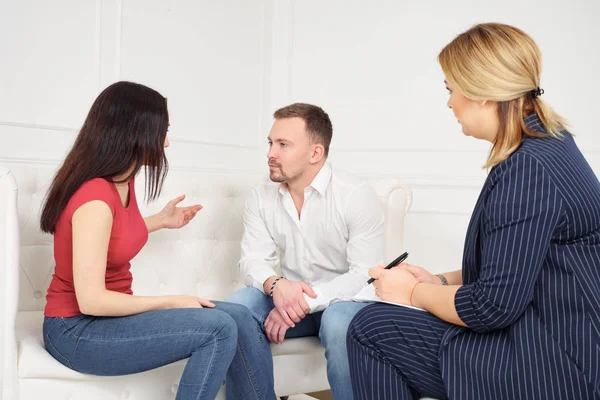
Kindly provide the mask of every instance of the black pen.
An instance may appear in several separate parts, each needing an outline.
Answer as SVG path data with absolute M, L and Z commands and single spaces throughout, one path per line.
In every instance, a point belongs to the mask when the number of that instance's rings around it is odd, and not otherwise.
M 396 266 L 401 263 L 407 258 L 409 253 L 407 252 L 405 252 L 402 254 L 385 267 L 384 269 L 390 269 Z M 374 278 L 370 278 L 367 283 L 368 284 L 370 284 L 376 280 Z

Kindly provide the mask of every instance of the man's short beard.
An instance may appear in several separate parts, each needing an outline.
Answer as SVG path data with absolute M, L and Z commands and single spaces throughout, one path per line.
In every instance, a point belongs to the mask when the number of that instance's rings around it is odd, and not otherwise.
M 275 177 L 273 173 L 270 173 L 270 177 L 271 181 L 278 183 L 283 183 L 287 181 L 289 179 L 281 169 L 282 168 L 279 168 L 280 174 L 275 175 Z

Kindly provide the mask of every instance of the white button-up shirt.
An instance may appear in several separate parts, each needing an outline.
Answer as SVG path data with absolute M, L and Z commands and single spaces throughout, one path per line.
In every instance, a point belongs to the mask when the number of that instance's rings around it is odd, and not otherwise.
M 349 300 L 365 286 L 370 268 L 382 262 L 384 245 L 384 218 L 381 204 L 370 185 L 349 174 L 334 169 L 327 162 L 304 192 L 304 202 L 299 216 L 286 184 L 267 182 L 254 188 L 246 202 L 244 220 L 245 230 L 241 245 L 241 258 L 238 265 L 246 285 L 264 291 L 263 284 L 270 276 L 277 275 L 275 269 L 280 263 L 282 275 L 288 280 L 306 282 L 317 294 L 316 300 L 304 294 L 312 312 L 323 310 L 332 302 Z

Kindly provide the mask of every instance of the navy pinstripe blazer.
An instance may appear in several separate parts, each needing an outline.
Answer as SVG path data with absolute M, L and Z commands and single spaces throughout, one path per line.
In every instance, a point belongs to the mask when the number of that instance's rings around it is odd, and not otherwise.
M 469 328 L 451 327 L 444 336 L 440 355 L 443 376 L 451 398 L 502 399 L 600 399 L 600 183 L 569 134 L 561 138 L 526 138 L 509 158 L 492 169 L 479 197 L 468 228 L 463 257 L 463 285 L 456 294 L 455 305 L 459 315 Z M 546 131 L 536 114 L 526 117 L 526 126 L 542 134 Z

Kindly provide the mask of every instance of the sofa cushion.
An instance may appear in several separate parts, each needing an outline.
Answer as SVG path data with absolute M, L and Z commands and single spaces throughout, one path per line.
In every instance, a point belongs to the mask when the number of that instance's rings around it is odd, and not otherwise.
M 56 361 L 44 348 L 42 336 L 43 312 L 31 311 L 33 312 L 19 312 L 17 316 L 18 360 L 18 374 L 20 379 L 52 379 L 85 380 L 107 379 L 100 377 L 79 373 L 68 368 Z M 286 339 L 283 344 L 270 346 L 274 357 L 290 355 L 300 355 L 321 360 L 323 359 L 324 350 L 316 336 L 314 337 Z M 187 361 L 183 360 L 169 365 L 168 368 L 177 368 L 180 376 Z

